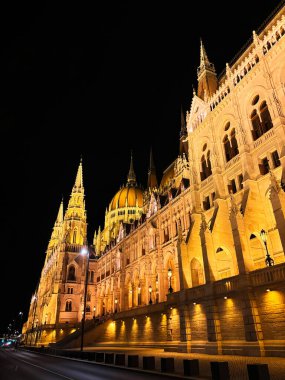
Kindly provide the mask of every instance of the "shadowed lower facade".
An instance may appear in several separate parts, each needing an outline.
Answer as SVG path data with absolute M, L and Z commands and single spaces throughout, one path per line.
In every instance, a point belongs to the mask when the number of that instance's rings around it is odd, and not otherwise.
M 154 159 L 151 152 L 146 190 L 137 185 L 132 158 L 126 182 L 114 196 L 106 210 L 104 228 L 95 232 L 92 244 L 87 243 L 87 224 L 84 195 L 82 161 L 79 166 L 67 209 L 61 204 L 47 249 L 45 262 L 36 291 L 32 298 L 28 319 L 23 329 L 26 345 L 40 345 L 62 341 L 66 347 L 79 347 L 79 329 L 85 303 L 86 329 L 85 344 L 132 345 L 144 345 L 188 352 L 252 355 L 285 356 L 285 108 L 285 10 L 282 6 L 259 34 L 253 32 L 252 41 L 232 65 L 226 65 L 225 74 L 218 78 L 201 40 L 200 63 L 197 74 L 198 85 L 185 119 L 181 115 L 180 154 L 166 169 L 160 182 L 156 178 Z M 89 261 L 81 253 L 82 248 L 88 246 Z

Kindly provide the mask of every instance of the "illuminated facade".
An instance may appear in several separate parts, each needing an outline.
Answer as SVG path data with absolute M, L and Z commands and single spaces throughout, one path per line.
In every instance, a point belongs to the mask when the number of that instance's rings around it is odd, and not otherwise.
M 191 106 L 181 124 L 180 155 L 165 171 L 161 183 L 157 184 L 153 160 L 151 156 L 147 190 L 143 191 L 137 187 L 132 162 L 126 185 L 115 195 L 106 212 L 104 229 L 96 232 L 90 249 L 89 278 L 86 311 L 87 320 L 110 313 L 117 326 L 106 325 L 105 333 L 95 339 L 97 343 L 141 344 L 146 342 L 189 352 L 285 356 L 285 108 L 285 11 L 283 7 L 259 34 L 253 33 L 253 41 L 230 67 L 227 63 L 225 74 L 218 80 L 214 66 L 209 60 L 202 42 L 201 46 L 197 93 L 193 93 Z M 62 203 L 47 250 L 46 260 L 25 328 L 27 344 L 55 342 L 68 333 L 80 322 L 82 314 L 86 261 L 79 253 L 86 240 L 87 228 L 81 162 L 65 216 Z

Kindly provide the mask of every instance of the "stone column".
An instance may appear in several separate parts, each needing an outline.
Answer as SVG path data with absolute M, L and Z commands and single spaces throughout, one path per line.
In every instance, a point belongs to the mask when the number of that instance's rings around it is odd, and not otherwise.
M 180 313 L 180 346 L 179 351 L 186 352 L 191 352 L 191 323 L 190 316 L 189 305 L 186 305 L 186 301 L 184 292 L 182 290 L 179 295 L 180 297 L 180 305 L 179 309 Z
M 222 354 L 222 340 L 219 315 L 218 308 L 215 299 L 213 299 L 212 286 L 210 287 L 212 295 L 205 303 L 206 308 L 207 328 L 208 343 L 206 345 L 206 354 Z
M 251 289 L 246 290 L 248 291 L 243 291 L 241 294 L 243 305 L 242 311 L 244 324 L 245 336 L 246 341 L 251 342 L 255 342 L 258 344 L 250 346 L 252 351 L 250 356 L 265 356 L 263 336 L 262 328 L 258 310 L 256 303 L 255 297 Z

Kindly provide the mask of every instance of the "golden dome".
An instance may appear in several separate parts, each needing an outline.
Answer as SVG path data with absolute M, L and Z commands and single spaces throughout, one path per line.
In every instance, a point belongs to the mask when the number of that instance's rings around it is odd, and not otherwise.
M 141 208 L 143 207 L 143 193 L 141 189 L 137 187 L 124 187 L 118 191 L 113 198 L 110 204 L 110 211 L 118 208 L 131 207 L 136 207 L 136 205 Z

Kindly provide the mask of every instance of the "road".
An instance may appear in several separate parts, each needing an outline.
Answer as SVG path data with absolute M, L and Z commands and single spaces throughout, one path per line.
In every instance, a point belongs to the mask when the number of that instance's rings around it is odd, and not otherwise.
M 143 372 L 137 372 L 132 370 L 128 370 L 118 367 L 112 367 L 76 360 L 72 360 L 60 357 L 49 356 L 21 350 L 7 349 L 0 349 L 0 380 L 87 380 L 100 380 L 104 379 L 109 380 L 147 380 L 160 380 L 164 378 L 170 378 L 165 375 L 154 374 Z M 179 378 L 171 376 L 171 380 Z

